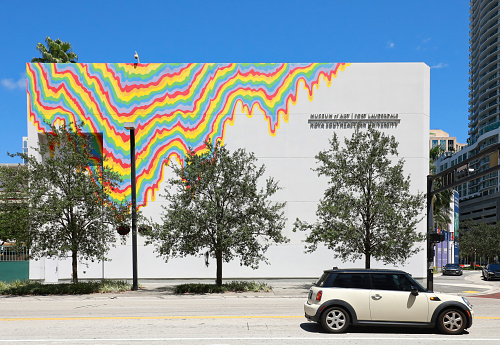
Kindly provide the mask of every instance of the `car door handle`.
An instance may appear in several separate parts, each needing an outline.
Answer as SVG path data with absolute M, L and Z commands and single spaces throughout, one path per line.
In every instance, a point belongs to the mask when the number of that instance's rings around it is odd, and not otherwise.
M 376 295 L 372 295 L 371 298 L 374 300 L 379 300 L 383 297 L 378 294 L 374 294 Z

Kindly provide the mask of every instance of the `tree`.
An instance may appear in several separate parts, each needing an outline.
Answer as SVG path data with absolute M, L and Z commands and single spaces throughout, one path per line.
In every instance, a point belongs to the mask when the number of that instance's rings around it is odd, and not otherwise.
M 67 42 L 63 42 L 59 39 L 53 40 L 47 36 L 45 40 L 46 46 L 42 43 L 37 43 L 36 48 L 40 53 L 43 57 L 36 57 L 31 60 L 32 63 L 75 63 L 79 60 L 77 54 L 72 51 L 71 43 Z
M 323 243 L 335 253 L 333 257 L 340 258 L 345 262 L 350 259 L 359 259 L 364 255 L 366 268 L 370 268 L 371 257 L 392 264 L 406 261 L 409 257 L 421 249 L 414 247 L 415 242 L 423 240 L 423 235 L 418 233 L 415 228 L 420 219 L 419 215 L 424 205 L 424 196 L 421 192 L 414 195 L 410 193 L 410 178 L 403 175 L 403 159 L 393 165 L 388 155 L 397 155 L 397 143 L 393 136 L 387 136 L 373 129 L 363 132 L 358 129 L 350 139 L 345 139 L 345 146 L 341 149 L 336 134 L 330 141 L 330 148 L 319 153 L 316 157 L 320 167 L 314 169 L 319 175 L 329 178 L 328 187 L 319 203 L 316 214 L 319 220 L 313 225 L 297 219 L 294 225 L 294 231 L 308 231 L 306 248 L 309 253 L 317 249 L 318 244 Z
M 4 242 L 14 242 L 20 245 L 29 243 L 29 217 L 27 203 L 27 197 L 26 193 L 28 185 L 27 173 L 27 167 L 18 163 L 17 165 L 4 165 L 0 166 L 0 244 Z
M 460 252 L 462 257 L 468 257 L 466 256 L 474 257 L 474 253 L 478 257 L 488 258 L 492 259 L 500 254 L 500 224 L 490 224 L 477 221 L 468 220 L 461 223 L 459 234 L 459 240 Z
M 264 255 L 271 243 L 281 243 L 288 240 L 280 233 L 285 224 L 283 209 L 286 203 L 273 202 L 269 199 L 279 190 L 278 183 L 269 177 L 262 188 L 258 188 L 259 180 L 265 172 L 264 166 L 257 168 L 254 153 L 248 153 L 243 149 L 238 149 L 232 153 L 219 143 L 214 145 L 206 141 L 206 149 L 197 153 L 191 150 L 185 158 L 184 165 L 172 165 L 175 177 L 170 179 L 165 190 L 168 206 L 164 207 L 162 223 L 151 231 L 149 243 L 155 243 L 157 252 L 167 260 L 171 257 L 193 255 L 204 256 L 207 267 L 211 257 L 216 259 L 216 285 L 222 285 L 222 262 L 228 262 L 239 256 L 241 265 L 257 268 L 260 261 L 268 262 Z
M 31 245 L 30 250 L 31 256 L 66 257 L 70 252 L 72 260 L 73 282 L 78 282 L 78 260 L 105 260 L 105 255 L 116 238 L 114 230 L 118 222 L 119 205 L 112 201 L 109 194 L 117 187 L 121 177 L 106 164 L 105 160 L 95 156 L 90 135 L 82 133 L 80 127 L 68 125 L 59 127 L 52 126 L 51 132 L 46 134 L 46 140 L 41 142 L 39 147 L 33 149 L 39 154 L 39 158 L 20 154 L 27 162 L 29 186 L 27 193 L 28 197 Z

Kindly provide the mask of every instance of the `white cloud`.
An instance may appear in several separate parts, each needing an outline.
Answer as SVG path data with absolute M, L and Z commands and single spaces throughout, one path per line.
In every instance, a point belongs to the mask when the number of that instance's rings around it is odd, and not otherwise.
M 427 45 L 428 41 L 429 43 L 431 39 L 431 37 L 427 37 L 429 38 L 423 38 L 421 42 L 422 44 L 417 46 L 415 49 L 418 51 L 423 50 L 421 51 L 425 51 L 428 50 Z
M 26 73 L 23 73 L 20 78 L 16 80 L 9 78 L 0 79 L 0 85 L 5 88 L 10 90 L 21 89 L 26 89 Z
M 395 43 L 391 41 L 388 41 L 387 43 L 387 47 L 389 48 L 393 48 L 395 47 Z
M 433 69 L 439 69 L 448 67 L 450 66 L 446 63 L 439 63 L 436 65 L 434 65 L 429 68 Z

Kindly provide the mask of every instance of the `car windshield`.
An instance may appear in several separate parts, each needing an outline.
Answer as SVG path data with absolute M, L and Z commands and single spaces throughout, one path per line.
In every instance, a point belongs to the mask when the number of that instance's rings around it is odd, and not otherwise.
M 490 264 L 489 267 L 490 270 L 500 270 L 500 264 Z
M 446 266 L 444 267 L 449 268 L 457 268 L 460 266 L 457 264 L 446 264 Z

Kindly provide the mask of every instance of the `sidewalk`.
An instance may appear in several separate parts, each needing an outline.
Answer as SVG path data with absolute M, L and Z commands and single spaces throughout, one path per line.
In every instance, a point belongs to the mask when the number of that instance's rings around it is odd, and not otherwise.
M 257 281 L 266 283 L 272 287 L 272 292 L 247 292 L 216 294 L 207 294 L 207 295 L 251 297 L 249 296 L 264 297 L 276 297 L 305 298 L 310 288 L 316 279 L 314 278 L 294 279 L 254 279 Z M 439 275 L 435 275 L 435 291 L 449 293 L 458 293 L 464 296 L 477 296 L 495 294 L 500 292 L 500 281 L 484 281 L 479 272 L 472 274 L 468 274 L 465 278 L 465 282 L 457 282 L 456 284 L 449 281 L 439 281 Z M 173 293 L 173 289 L 177 285 L 188 283 L 202 283 L 211 284 L 215 281 L 208 279 L 192 280 L 175 279 L 171 280 L 159 280 L 161 281 L 149 280 L 139 281 L 140 290 L 128 292 L 125 294 L 148 296 L 180 296 Z M 448 286 L 456 291 L 442 291 L 442 287 Z M 427 283 L 422 279 L 417 280 L 425 287 Z M 228 279 L 223 281 L 228 283 L 232 279 Z M 479 290 L 467 292 L 463 290 L 477 290 Z M 233 279 L 237 281 L 242 279 Z M 191 296 L 193 294 L 185 294 Z
M 245 296 L 270 297 L 279 297 L 302 298 L 306 297 L 310 287 L 311 287 L 316 279 L 311 278 L 307 279 L 255 279 L 255 281 L 264 282 L 272 287 L 272 292 L 233 292 L 214 295 L 223 295 L 228 296 L 232 295 Z M 213 280 L 175 280 L 155 281 L 147 280 L 143 282 L 139 281 L 140 290 L 133 292 L 127 292 L 127 294 L 136 294 L 154 296 L 152 295 L 178 296 L 173 293 L 174 286 L 187 283 L 205 283 L 209 284 L 213 283 Z

